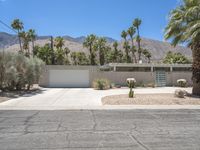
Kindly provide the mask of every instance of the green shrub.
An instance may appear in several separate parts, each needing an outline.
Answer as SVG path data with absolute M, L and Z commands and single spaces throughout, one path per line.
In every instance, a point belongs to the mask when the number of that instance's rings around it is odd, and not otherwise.
M 110 88 L 111 87 L 110 82 L 109 80 L 105 79 L 97 79 L 93 81 L 93 88 L 100 90 L 105 90 Z
M 135 87 L 145 87 L 145 82 L 144 84 L 141 80 L 141 82 L 137 82 L 135 85 Z
M 33 84 L 37 84 L 39 81 L 40 76 L 44 65 L 43 61 L 35 57 L 28 58 L 22 54 L 8 53 L 0 53 L 0 89 L 3 90 L 17 90 L 28 89 L 28 91 Z
M 178 79 L 177 82 L 178 86 L 181 87 L 186 87 L 187 83 L 186 79 Z

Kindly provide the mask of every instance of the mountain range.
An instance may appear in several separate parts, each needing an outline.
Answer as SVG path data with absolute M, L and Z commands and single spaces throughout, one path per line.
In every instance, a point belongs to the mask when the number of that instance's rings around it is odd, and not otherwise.
M 190 49 L 186 47 L 181 46 L 173 47 L 170 43 L 156 40 L 146 38 L 142 38 L 141 43 L 141 47 L 146 49 L 150 51 L 152 55 L 152 59 L 155 60 L 161 60 L 165 56 L 168 51 L 179 52 L 185 55 L 190 59 L 192 54 Z M 0 32 L 0 51 L 4 48 L 5 51 L 15 51 L 19 49 L 18 39 L 16 35 L 9 34 L 4 32 Z M 65 46 L 69 48 L 72 51 L 82 51 L 88 53 L 88 49 L 84 48 L 82 44 L 86 37 L 84 36 L 76 37 L 76 38 L 66 35 L 67 36 L 63 36 L 63 37 L 65 41 Z M 50 42 L 50 36 L 38 36 L 36 41 L 36 45 L 42 46 L 43 45 Z M 109 45 L 112 46 L 112 43 L 116 41 L 118 41 L 110 37 L 105 37 L 108 42 Z M 119 45 L 119 49 L 123 49 L 123 41 L 119 41 L 118 40 Z M 133 44 L 137 45 L 136 43 Z

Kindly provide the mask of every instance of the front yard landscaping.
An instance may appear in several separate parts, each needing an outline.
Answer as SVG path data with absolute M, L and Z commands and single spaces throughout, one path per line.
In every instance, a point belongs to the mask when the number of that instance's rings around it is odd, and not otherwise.
M 125 94 L 121 95 L 116 95 L 103 97 L 102 100 L 101 99 L 103 105 L 200 105 L 200 97 L 185 96 L 184 98 L 179 98 L 174 96 L 174 94 L 136 94 L 135 93 L 134 98 L 129 98 L 128 94 Z

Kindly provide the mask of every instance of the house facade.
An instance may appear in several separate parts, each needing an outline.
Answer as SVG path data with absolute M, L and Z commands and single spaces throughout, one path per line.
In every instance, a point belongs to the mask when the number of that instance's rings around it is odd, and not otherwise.
M 44 70 L 40 82 L 40 86 L 47 87 L 83 87 L 87 88 L 92 86 L 92 82 L 96 79 L 101 78 L 105 78 L 111 81 L 111 83 L 117 84 L 122 86 L 126 86 L 126 78 L 135 78 L 138 85 L 147 84 L 154 84 L 157 86 L 176 86 L 177 79 L 186 79 L 189 85 L 193 84 L 191 79 L 192 75 L 192 68 L 191 64 L 134 64 L 116 64 L 112 63 L 104 66 L 76 66 L 54 65 L 47 65 Z

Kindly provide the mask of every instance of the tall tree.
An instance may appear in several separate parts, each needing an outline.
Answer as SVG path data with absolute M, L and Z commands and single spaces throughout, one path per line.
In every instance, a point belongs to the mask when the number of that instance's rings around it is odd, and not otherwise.
M 97 49 L 97 50 L 99 53 L 99 61 L 100 65 L 104 65 L 105 63 L 105 58 L 106 44 L 107 42 L 105 38 L 99 37 L 101 38 L 98 38 L 95 45 Z
M 23 46 L 22 46 L 25 51 L 25 54 L 28 58 L 30 55 L 30 50 L 29 46 L 30 38 L 28 32 L 23 31 L 19 33 L 19 35 L 23 42 Z
M 90 57 L 89 55 L 90 60 L 90 64 L 92 65 L 96 65 L 95 57 L 96 57 L 94 46 L 96 41 L 96 36 L 93 34 L 89 35 L 88 35 L 83 43 L 83 46 L 89 49 Z
M 73 65 L 78 65 L 77 54 L 77 52 L 73 52 L 69 55 L 71 56 L 71 60 Z
M 121 36 L 124 40 L 123 47 L 125 50 L 126 57 L 125 55 L 126 59 L 125 57 L 127 63 L 130 63 L 130 58 L 129 53 L 130 49 L 129 42 L 127 40 L 127 35 L 128 35 L 126 31 L 122 31 Z
M 58 49 L 62 49 L 64 45 L 65 42 L 63 38 L 59 36 L 55 38 L 54 42 L 54 46 Z
M 64 51 L 65 58 L 64 63 L 65 65 L 69 65 L 70 63 L 69 56 L 68 56 L 70 52 L 70 50 L 67 46 L 66 48 L 65 46 Z
M 139 62 L 141 59 L 141 55 L 142 51 L 141 46 L 141 41 L 140 32 L 140 28 L 139 28 L 142 22 L 141 19 L 137 18 L 133 21 L 133 25 L 137 30 L 137 35 L 136 40 L 138 44 L 138 58 Z
M 168 24 L 165 30 L 165 39 L 170 39 L 172 40 L 172 44 L 175 46 L 180 43 L 187 43 L 189 47 L 190 47 L 192 51 L 193 61 L 192 70 L 193 68 L 193 78 L 192 76 L 193 82 L 193 87 L 192 94 L 200 96 L 200 41 L 200 1 L 198 0 L 183 0 L 182 4 L 171 11 L 170 15 L 170 19 Z
M 188 58 L 184 55 L 180 53 L 175 53 L 177 52 L 173 53 L 172 51 L 171 51 L 167 52 L 167 53 L 163 60 L 163 63 L 168 64 L 189 64 L 190 62 Z
M 136 51 L 134 44 L 134 35 L 136 31 L 137 30 L 133 27 L 130 27 L 127 31 L 127 32 L 129 35 L 131 39 L 131 50 L 133 57 L 133 62 L 137 63 L 137 62 L 136 53 L 135 55 Z
M 35 44 L 36 37 L 36 33 L 34 29 L 29 29 L 28 33 L 31 41 L 32 43 L 32 53 L 34 50 L 35 46 L 34 42 Z
M 83 52 L 72 52 L 71 55 L 72 64 L 75 65 L 87 65 L 89 61 L 87 58 L 86 54 Z
M 43 60 L 47 65 L 50 65 L 51 63 L 51 48 L 49 44 L 45 44 L 45 45 L 41 47 L 37 46 L 35 46 L 35 51 L 34 52 L 35 54 L 33 55 L 35 55 L 39 58 Z
M 21 40 L 20 33 L 23 29 L 24 28 L 23 23 L 23 22 L 18 19 L 17 19 L 13 20 L 13 21 L 11 25 L 14 30 L 17 30 L 19 43 L 20 47 L 20 50 L 22 53 L 23 49 L 22 51 L 22 45 Z
M 150 52 L 146 49 L 143 49 L 142 52 L 146 59 L 147 59 L 147 63 L 150 63 L 151 62 L 151 58 L 152 56 Z
M 116 40 L 113 44 L 114 49 L 113 58 L 113 62 L 117 62 L 118 54 L 118 42 Z

